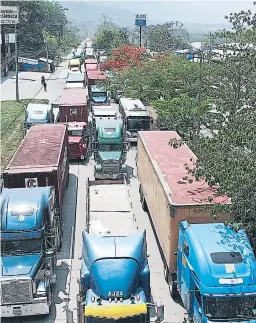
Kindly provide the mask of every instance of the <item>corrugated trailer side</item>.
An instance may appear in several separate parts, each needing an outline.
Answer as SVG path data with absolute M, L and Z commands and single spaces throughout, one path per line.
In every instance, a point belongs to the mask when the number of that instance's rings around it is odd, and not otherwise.
M 65 188 L 68 183 L 69 175 L 68 135 L 67 126 L 62 124 L 45 124 L 43 125 L 36 125 L 32 127 L 21 143 L 11 161 L 3 173 L 4 187 L 8 188 L 31 187 L 36 186 L 41 187 L 54 185 L 55 186 L 57 202 L 60 208 L 63 200 L 64 192 Z
M 166 277 L 176 272 L 176 257 L 174 253 L 177 251 L 178 239 L 178 228 L 179 224 L 182 220 L 186 220 L 191 223 L 210 223 L 216 221 L 208 210 L 204 206 L 209 205 L 208 196 L 213 196 L 216 202 L 223 203 L 230 203 L 227 197 L 215 197 L 212 190 L 205 182 L 190 184 L 186 183 L 181 179 L 187 174 L 184 164 L 189 161 L 192 157 L 196 158 L 186 145 L 182 148 L 175 149 L 169 145 L 169 139 L 174 138 L 181 139 L 175 132 L 166 131 L 158 132 L 160 131 L 148 132 L 139 132 L 137 148 L 138 153 L 137 158 L 138 175 L 140 182 L 140 192 L 142 205 L 144 209 L 148 209 L 161 249 L 166 270 Z M 228 213 L 219 213 L 217 222 L 222 222 L 230 217 Z

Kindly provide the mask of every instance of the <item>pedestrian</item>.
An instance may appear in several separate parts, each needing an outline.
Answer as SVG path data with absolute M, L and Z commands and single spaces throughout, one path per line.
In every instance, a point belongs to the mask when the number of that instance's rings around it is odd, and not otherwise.
M 47 91 L 47 87 L 46 82 L 44 76 L 42 76 L 41 81 L 42 86 L 43 85 L 45 93 Z

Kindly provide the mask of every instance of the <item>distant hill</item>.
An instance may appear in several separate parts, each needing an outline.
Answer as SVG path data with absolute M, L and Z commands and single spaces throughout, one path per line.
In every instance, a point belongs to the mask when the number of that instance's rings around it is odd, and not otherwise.
M 91 34 L 95 32 L 97 27 L 101 22 L 103 14 L 111 18 L 118 26 L 123 27 L 134 28 L 134 21 L 136 12 L 133 11 L 132 1 L 131 4 L 131 9 L 129 10 L 117 6 L 112 2 L 104 2 L 72 1 L 59 1 L 63 6 L 68 9 L 66 12 L 69 21 L 77 25 L 81 30 L 81 36 L 86 36 L 88 32 Z M 229 28 L 229 25 L 225 24 L 214 24 L 192 23 L 185 23 L 183 22 L 189 33 L 203 34 L 210 31 L 215 32 L 213 31 L 219 30 L 225 28 Z M 167 21 L 160 21 L 156 20 L 148 19 L 147 24 L 149 25 L 162 24 Z

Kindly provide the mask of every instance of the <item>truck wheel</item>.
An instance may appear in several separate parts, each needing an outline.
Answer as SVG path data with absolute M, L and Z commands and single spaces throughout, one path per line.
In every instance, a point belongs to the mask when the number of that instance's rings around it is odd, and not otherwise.
M 170 294 L 174 299 L 178 297 L 179 293 L 178 294 L 177 283 L 177 278 L 176 274 L 171 273 L 169 276 L 169 288 Z
M 53 296 L 52 287 L 50 283 L 48 290 L 47 291 L 47 299 L 49 307 L 49 311 L 50 313 L 53 305 Z
M 143 190 L 141 185 L 140 184 L 139 191 L 140 195 L 140 199 L 142 207 L 142 209 L 146 212 L 148 212 L 148 209 L 146 201 L 144 195 Z

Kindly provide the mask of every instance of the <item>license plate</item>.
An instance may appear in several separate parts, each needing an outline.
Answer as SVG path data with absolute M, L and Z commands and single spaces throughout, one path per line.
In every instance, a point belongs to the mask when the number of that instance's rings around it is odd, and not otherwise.
M 13 309 L 13 314 L 16 315 L 21 315 L 22 314 L 22 310 L 20 309 Z

